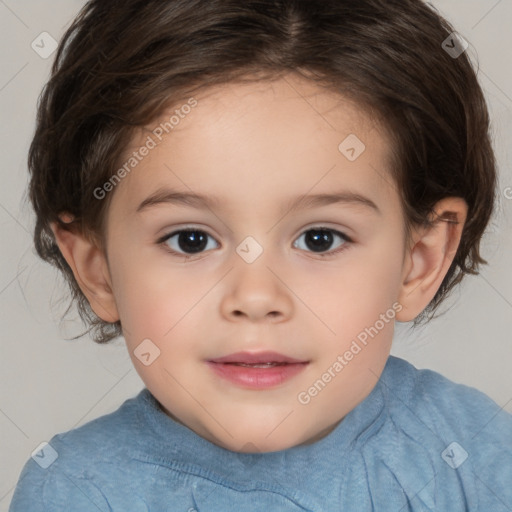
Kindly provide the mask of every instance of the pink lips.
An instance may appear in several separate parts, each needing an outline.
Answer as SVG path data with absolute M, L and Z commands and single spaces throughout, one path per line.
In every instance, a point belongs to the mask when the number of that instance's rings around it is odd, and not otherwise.
M 240 363 L 251 364 L 275 362 L 278 363 L 303 363 L 307 362 L 285 356 L 279 353 L 269 351 L 256 353 L 240 352 L 231 354 L 220 358 L 212 359 L 211 362 L 222 363 Z
M 239 386 L 254 389 L 262 389 L 279 385 L 302 371 L 310 361 L 303 361 L 285 356 L 275 352 L 266 351 L 257 353 L 242 352 L 231 354 L 227 356 L 206 361 L 210 368 L 219 376 Z

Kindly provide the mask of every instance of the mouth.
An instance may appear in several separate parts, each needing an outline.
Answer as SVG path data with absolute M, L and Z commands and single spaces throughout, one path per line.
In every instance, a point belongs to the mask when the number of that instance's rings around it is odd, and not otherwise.
M 247 352 L 241 352 L 235 353 L 219 358 L 209 360 L 209 362 L 218 363 L 252 366 L 259 365 L 273 365 L 286 364 L 307 363 L 309 361 L 292 358 L 276 352 L 266 351 L 264 352 L 253 353 Z
M 217 363 L 220 364 L 225 364 L 238 366 L 250 368 L 271 368 L 277 366 L 283 366 L 292 363 L 279 363 L 275 362 L 259 363 L 255 363 L 251 364 L 245 363 L 230 362 L 226 363 Z
M 264 352 L 256 353 L 240 352 L 234 354 L 206 361 L 206 362 L 216 375 L 240 387 L 252 389 L 263 389 L 278 386 L 299 373 L 308 365 L 310 361 L 296 359 L 274 352 Z

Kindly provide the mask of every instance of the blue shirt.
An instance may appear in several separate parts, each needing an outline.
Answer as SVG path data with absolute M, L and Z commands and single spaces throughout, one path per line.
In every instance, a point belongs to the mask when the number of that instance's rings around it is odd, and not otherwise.
M 236 453 L 217 446 L 167 416 L 146 388 L 115 411 L 68 432 L 55 435 L 41 452 L 27 461 L 20 476 L 9 512 L 111 511 L 128 512 L 166 511 L 187 512 L 294 512 L 439 511 L 512 512 L 512 417 L 484 394 L 473 388 L 455 383 L 430 370 L 419 370 L 404 360 L 390 356 L 381 377 L 369 396 L 353 410 L 325 437 L 313 443 L 270 453 Z

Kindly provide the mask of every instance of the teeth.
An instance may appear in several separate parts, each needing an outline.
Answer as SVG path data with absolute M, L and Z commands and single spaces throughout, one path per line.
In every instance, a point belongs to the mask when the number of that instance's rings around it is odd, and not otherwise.
M 278 365 L 287 364 L 285 363 L 280 363 L 271 362 L 267 363 L 250 364 L 240 363 L 230 363 L 239 366 L 255 368 L 268 368 L 273 367 Z

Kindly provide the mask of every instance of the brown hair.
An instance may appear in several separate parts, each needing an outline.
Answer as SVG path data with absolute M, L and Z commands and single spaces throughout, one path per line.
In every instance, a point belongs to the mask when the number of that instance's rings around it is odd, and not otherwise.
M 420 0 L 168 0 L 91 0 L 85 5 L 61 40 L 49 79 L 39 98 L 37 124 L 28 159 L 31 176 L 29 194 L 36 216 L 34 239 L 38 255 L 61 270 L 69 285 L 74 300 L 92 338 L 100 344 L 122 334 L 120 322 L 108 324 L 95 315 L 58 248 L 49 224 L 54 221 L 88 235 L 104 248 L 103 224 L 112 194 L 100 202 L 92 192 L 112 177 L 135 129 L 147 125 L 172 104 L 177 104 L 198 89 L 229 82 L 273 78 L 293 71 L 332 89 L 382 120 L 393 141 L 392 177 L 401 196 L 407 232 L 412 225 L 430 225 L 433 204 L 445 197 L 458 196 L 468 203 L 468 215 L 456 257 L 434 298 L 413 325 L 430 318 L 451 289 L 468 273 L 477 274 L 479 264 L 488 263 L 479 255 L 480 240 L 493 212 L 496 182 L 495 159 L 490 141 L 488 110 L 472 64 L 465 52 L 455 58 L 441 47 L 454 28 L 431 7 Z M 57 216 L 69 211 L 76 219 L 67 226 Z

